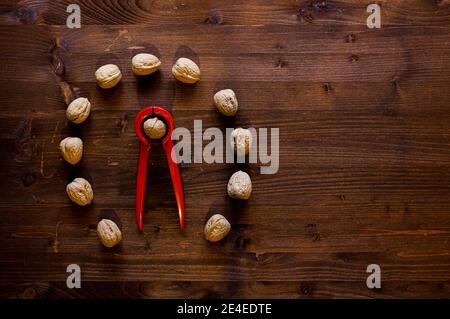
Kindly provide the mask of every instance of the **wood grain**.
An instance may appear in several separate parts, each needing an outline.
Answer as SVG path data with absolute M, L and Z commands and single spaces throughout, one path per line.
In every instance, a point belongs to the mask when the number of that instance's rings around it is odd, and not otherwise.
M 433 296 L 447 299 L 449 291 L 449 282 L 433 284 L 421 282 L 391 282 L 389 287 L 371 291 L 359 283 L 351 282 L 301 282 L 247 281 L 237 282 L 173 281 L 135 282 L 85 282 L 82 289 L 68 290 L 65 285 L 57 282 L 43 282 L 2 285 L 2 298 L 27 299 L 44 299 L 77 298 L 85 299 L 92 298 L 100 299 L 117 298 L 172 298 L 176 297 L 181 299 L 238 298 L 300 298 L 304 299 L 311 298 L 333 298 L 338 295 L 342 298 L 367 298 L 388 297 L 392 298 L 407 297 L 412 298 Z M 275 297 L 273 291 L 277 292 Z
M 378 1 L 382 8 L 382 29 L 370 31 L 366 26 L 366 3 L 359 1 L 123 1 L 78 1 L 82 11 L 82 28 L 74 31 L 65 27 L 66 7 L 72 1 L 5 0 L 0 3 L 0 53 L 2 57 L 0 84 L 0 298 L 299 298 L 449 298 L 450 265 L 450 7 L 447 1 Z M 186 231 L 180 233 L 168 168 L 160 149 L 151 152 L 144 234 L 137 233 L 134 218 L 134 194 L 138 146 L 132 123 L 137 110 L 151 104 L 166 106 L 173 113 L 176 125 L 193 130 L 194 120 L 203 119 L 203 127 L 226 127 L 280 128 L 280 170 L 274 175 L 260 175 L 260 164 L 182 164 L 182 172 L 186 201 Z M 65 193 L 65 184 L 77 175 L 87 178 L 94 184 L 95 204 L 84 208 L 72 206 Z M 228 177 L 239 168 L 250 172 L 255 189 L 247 204 L 228 199 L 225 192 Z M 174 82 L 169 69 L 180 55 L 194 59 L 202 69 L 202 80 L 193 87 Z M 114 250 L 103 248 L 95 235 L 96 222 L 105 216 L 118 222 L 124 233 L 124 242 Z M 205 220 L 213 213 L 224 213 L 232 224 L 232 231 L 223 242 L 208 244 L 201 235 Z M 131 72 L 130 59 L 136 52 L 150 51 L 162 59 L 161 71 L 149 78 L 137 79 Z M 72 168 L 59 157 L 58 142 L 68 134 L 84 138 L 85 156 L 78 166 Z M 224 119 L 213 107 L 212 95 L 224 87 L 235 89 L 241 109 L 235 119 Z M 87 96 L 94 106 L 91 118 L 79 127 L 69 124 L 64 116 L 67 103 L 77 96 Z M 124 73 L 122 83 L 108 92 L 97 88 L 93 74 L 97 67 L 106 63 L 117 63 Z M 80 264 L 84 288 L 72 291 L 65 286 L 67 264 Z M 371 290 L 366 287 L 366 265 L 378 263 L 382 270 L 382 289 Z

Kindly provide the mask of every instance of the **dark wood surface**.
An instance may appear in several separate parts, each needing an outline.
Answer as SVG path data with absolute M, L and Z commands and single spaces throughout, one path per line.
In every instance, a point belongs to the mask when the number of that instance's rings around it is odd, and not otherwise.
M 0 0 L 0 139 L 0 298 L 111 297 L 180 297 L 184 298 L 233 297 L 284 297 L 288 298 L 347 297 L 450 297 L 450 2 L 445 0 L 403 0 L 375 1 L 382 6 L 382 29 L 370 31 L 366 25 L 368 1 L 118 1 L 79 0 L 82 11 L 82 29 L 70 30 L 65 26 L 67 5 L 75 1 Z M 179 232 L 175 203 L 166 164 L 160 149 L 151 153 L 144 234 L 136 232 L 134 208 L 138 142 L 131 124 L 137 111 L 148 104 L 167 106 L 173 113 L 176 125 L 193 129 L 193 119 L 202 119 L 204 127 L 280 127 L 280 171 L 274 175 L 259 175 L 259 165 L 252 164 L 245 168 L 252 176 L 254 192 L 247 204 L 232 202 L 226 195 L 226 182 L 237 166 L 229 164 L 183 164 L 182 171 L 186 200 L 186 230 Z M 92 180 L 96 203 L 83 209 L 72 205 L 65 192 L 65 184 L 76 175 Z M 202 80 L 193 87 L 174 82 L 169 69 L 180 55 L 194 59 L 201 66 Z M 96 221 L 106 215 L 120 223 L 125 239 L 116 249 L 103 248 L 96 237 Z M 131 55 L 146 50 L 162 58 L 161 72 L 140 81 L 130 72 Z M 205 241 L 202 234 L 204 222 L 212 213 L 222 213 L 232 222 L 232 231 L 226 239 L 214 245 Z M 240 103 L 239 115 L 233 120 L 225 120 L 212 106 L 213 92 L 223 88 L 235 89 Z M 68 134 L 82 137 L 86 146 L 83 161 L 75 168 L 65 163 L 59 155 L 58 142 Z M 94 106 L 90 120 L 76 128 L 65 120 L 65 104 L 77 96 L 87 96 Z M 119 86 L 106 92 L 97 87 L 92 73 L 103 63 L 117 63 L 125 74 Z M 82 289 L 68 290 L 65 285 L 67 264 L 78 263 L 82 270 Z M 367 264 L 380 264 L 382 272 L 382 289 L 370 290 L 366 287 Z

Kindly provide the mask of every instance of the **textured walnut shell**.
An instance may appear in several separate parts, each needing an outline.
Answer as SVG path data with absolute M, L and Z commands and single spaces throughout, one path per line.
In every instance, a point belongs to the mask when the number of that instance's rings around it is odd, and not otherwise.
M 87 98 L 81 97 L 72 101 L 69 105 L 66 111 L 66 115 L 67 119 L 76 124 L 79 124 L 83 122 L 89 117 L 91 109 L 91 104 Z
M 113 87 L 117 85 L 120 81 L 122 77 L 121 71 L 120 70 L 118 66 L 113 64 L 108 64 L 102 66 L 96 70 L 95 75 L 98 84 L 101 88 L 108 89 Z
M 122 238 L 122 234 L 118 226 L 111 220 L 107 219 L 103 219 L 98 223 L 97 228 L 97 233 L 99 238 L 103 245 L 110 248 L 113 247 L 121 242 Z
M 250 130 L 241 128 L 237 128 L 231 133 L 230 140 L 231 145 L 239 156 L 244 156 L 248 155 L 252 146 L 252 136 Z
M 252 183 L 250 177 L 247 173 L 242 171 L 238 171 L 231 176 L 228 183 L 227 188 L 228 195 L 232 198 L 237 199 L 241 199 L 246 200 L 250 198 L 252 191 Z
M 163 137 L 166 133 L 166 124 L 162 121 L 156 117 L 152 118 L 150 118 L 145 121 L 143 127 L 144 125 L 144 131 L 148 137 L 149 136 L 152 139 L 159 139 Z
M 172 69 L 172 73 L 175 78 L 180 81 L 184 83 L 192 84 L 197 82 L 200 78 L 200 69 L 196 63 L 189 59 L 185 58 L 179 58 L 174 65 Z
M 217 108 L 219 112 L 226 116 L 233 116 L 237 113 L 238 109 L 238 102 L 235 94 L 233 90 L 229 89 L 225 89 L 218 92 L 214 95 L 214 103 Z
M 141 53 L 136 55 L 132 58 L 132 70 L 134 74 L 141 76 L 149 75 L 149 74 L 153 73 L 158 70 L 161 64 L 161 61 L 155 56 L 151 54 L 145 53 Z
M 66 190 L 69 197 L 73 202 L 81 206 L 85 206 L 91 204 L 94 196 L 92 188 L 89 182 L 83 178 L 75 178 L 72 182 L 67 185 Z
M 212 242 L 216 242 L 219 241 L 225 237 L 229 232 L 231 228 L 230 224 L 225 217 L 219 214 L 215 214 L 208 220 L 205 226 L 204 231 L 205 237 L 208 241 Z
M 83 143 L 81 139 L 76 137 L 67 137 L 60 142 L 60 149 L 62 157 L 69 163 L 73 165 L 77 164 L 81 159 L 82 158 L 83 150 Z

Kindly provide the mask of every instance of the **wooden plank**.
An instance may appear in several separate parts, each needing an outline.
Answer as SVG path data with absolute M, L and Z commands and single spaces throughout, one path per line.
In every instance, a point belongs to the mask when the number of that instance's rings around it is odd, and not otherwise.
M 198 298 L 202 299 L 211 298 L 323 298 L 375 298 L 381 296 L 392 298 L 408 297 L 412 298 L 425 297 L 433 295 L 439 298 L 447 298 L 449 291 L 449 282 L 428 284 L 423 282 L 389 282 L 381 289 L 377 289 L 372 291 L 366 290 L 358 283 L 346 282 L 254 282 L 209 282 L 169 281 L 165 282 L 157 281 L 155 282 L 83 282 L 83 289 L 68 289 L 59 282 L 42 282 L 8 285 L 3 285 L 0 290 L 4 293 L 0 296 L 24 299 L 93 298 L 97 299 L 116 298 L 168 298 L 191 299 Z
M 377 257 L 382 258 L 383 280 L 387 283 L 394 281 L 402 281 L 409 282 L 411 277 L 418 281 L 425 281 L 436 283 L 448 281 L 448 275 L 446 271 L 450 265 L 448 256 L 432 254 L 433 261 L 441 265 L 439 269 L 433 264 L 429 264 L 430 254 L 417 255 L 410 258 L 400 259 L 385 253 L 378 255 L 372 252 L 366 253 L 345 253 L 333 255 L 334 259 L 329 258 L 325 255 L 284 253 L 272 253 L 262 254 L 250 253 L 228 254 L 216 253 L 214 259 L 201 257 L 197 259 L 192 257 L 188 259 L 182 254 L 173 253 L 166 257 L 162 257 L 126 255 L 119 252 L 111 253 L 104 252 L 100 257 L 85 254 L 48 254 L 45 265 L 30 254 L 20 262 L 16 261 L 14 256 L 7 255 L 1 266 L 4 271 L 1 275 L 2 282 L 11 281 L 12 278 L 20 278 L 21 282 L 48 281 L 56 281 L 65 282 L 67 265 L 77 263 L 81 268 L 84 281 L 147 281 L 151 280 L 164 281 L 176 280 L 183 281 L 321 281 L 356 282 L 364 284 L 367 276 L 366 267 Z
M 273 82 L 296 81 L 319 82 L 351 82 L 356 80 L 368 82 L 387 82 L 404 80 L 425 82 L 446 79 L 441 75 L 450 74 L 449 33 L 447 28 L 431 28 L 432 37 L 424 48 L 415 47 L 418 39 L 431 35 L 423 28 L 409 36 L 407 31 L 402 31 L 402 38 L 392 38 L 390 29 L 379 31 L 386 34 L 381 40 L 379 35 L 367 36 L 369 40 L 349 44 L 344 41 L 349 31 L 334 32 L 324 38 L 320 37 L 324 32 L 320 27 L 314 32 L 299 31 L 293 27 L 288 28 L 284 33 L 266 32 L 274 28 L 258 27 L 241 40 L 240 27 L 224 28 L 203 38 L 195 35 L 202 30 L 192 30 L 181 35 L 177 29 L 163 31 L 148 31 L 145 26 L 111 27 L 88 26 L 79 31 L 70 32 L 65 28 L 52 28 L 31 32 L 29 26 L 13 28 L 1 27 L 0 37 L 18 36 L 18 44 L 6 47 L 6 52 L 12 52 L 6 62 L 13 65 L 23 63 L 23 59 L 33 59 L 34 63 L 25 69 L 9 67 L 5 68 L 4 75 L 8 80 L 48 81 L 55 78 L 51 74 L 51 60 L 53 55 L 65 65 L 65 80 L 70 83 L 92 81 L 93 74 L 98 66 L 105 63 L 117 63 L 125 74 L 123 82 L 136 82 L 129 65 L 135 47 L 147 47 L 163 58 L 162 81 L 171 78 L 170 70 L 175 59 L 181 55 L 189 55 L 200 63 L 204 82 L 216 81 L 219 73 L 221 81 L 234 81 L 236 73 L 240 75 L 240 81 L 266 81 Z M 229 51 L 218 50 L 210 43 L 219 43 L 229 47 Z M 249 52 L 237 55 L 231 54 L 242 47 L 247 47 Z M 427 53 L 437 56 L 431 64 L 427 59 Z M 259 42 L 261 37 L 269 37 L 270 43 Z M 19 57 L 12 53 L 20 50 L 24 53 Z M 79 39 L 88 39 L 87 53 L 85 48 L 85 42 Z M 288 40 L 288 34 L 295 35 L 295 40 Z M 225 38 L 218 36 L 225 32 L 230 35 Z M 306 36 L 310 44 L 301 41 Z M 55 41 L 61 46 L 54 49 Z M 83 46 L 82 52 L 76 47 Z M 197 85 L 203 87 L 203 81 Z M 168 37 L 174 40 L 167 42 Z M 57 33 L 55 38 L 51 32 Z M 387 45 L 390 49 L 384 50 Z
M 119 133 L 128 133 L 132 132 L 131 123 L 138 109 L 153 103 L 166 106 L 177 113 L 177 122 L 193 126 L 192 119 L 203 119 L 204 126 L 247 125 L 254 125 L 256 120 L 266 126 L 265 119 L 253 119 L 257 114 L 270 111 L 288 113 L 303 122 L 315 115 L 323 114 L 346 117 L 355 116 L 361 117 L 378 116 L 380 120 L 401 122 L 403 118 L 418 118 L 424 121 L 438 120 L 445 124 L 445 119 L 450 113 L 445 98 L 438 100 L 434 97 L 445 95 L 442 88 L 450 85 L 450 81 L 440 77 L 440 81 L 423 82 L 401 81 L 397 83 L 355 82 L 344 83 L 336 82 L 313 83 L 296 81 L 279 83 L 249 81 L 245 82 L 234 81 L 230 82 L 208 82 L 193 90 L 176 86 L 168 75 L 167 82 L 158 78 L 154 81 L 145 82 L 141 85 L 135 82 L 123 83 L 120 95 L 115 96 L 113 104 L 104 97 L 104 92 L 92 87 L 92 83 L 77 83 L 71 86 L 79 96 L 86 96 L 94 102 L 92 111 L 93 121 L 100 121 L 95 125 L 89 125 L 90 121 L 85 124 L 95 135 L 105 126 L 110 112 L 115 122 L 124 122 L 125 128 L 120 125 L 109 125 L 111 130 L 116 129 L 115 136 Z M 39 122 L 45 120 L 52 122 L 45 133 L 53 128 L 59 120 L 61 129 L 76 129 L 67 125 L 64 118 L 66 104 L 59 85 L 49 85 L 45 83 L 36 83 L 25 89 L 25 81 L 0 81 L 4 94 L 0 98 L 2 106 L 4 122 L 0 128 L 5 135 L 12 136 L 24 115 Z M 224 119 L 217 113 L 210 96 L 219 89 L 228 86 L 234 89 L 242 106 L 240 112 L 234 121 Z M 42 104 L 39 93 L 45 94 L 47 103 Z M 432 130 L 434 126 L 427 125 L 424 129 Z M 279 94 L 279 92 L 290 92 L 290 94 Z
M 194 0 L 172 1 L 118 1 L 113 3 L 109 1 L 83 0 L 78 2 L 83 14 L 83 23 L 87 25 L 98 24 L 114 25 L 133 24 L 144 24 L 154 26 L 167 25 L 171 26 L 176 25 L 237 25 L 241 26 L 274 24 L 303 26 L 311 24 L 331 24 L 336 28 L 343 25 L 365 25 L 367 16 L 365 9 L 367 4 L 362 4 L 356 1 L 314 1 L 304 0 L 252 1 L 244 3 L 236 0 L 226 2 L 211 0 L 199 2 Z M 406 2 L 399 0 L 382 0 L 377 2 L 385 11 L 383 23 L 387 25 L 422 25 L 437 24 L 448 25 L 449 19 L 448 3 L 444 1 L 437 1 L 427 2 L 416 0 Z M 67 17 L 66 8 L 71 2 L 67 0 L 48 1 L 40 0 L 30 0 L 26 1 L 9 1 L 2 6 L 1 24 L 40 24 L 65 25 Z

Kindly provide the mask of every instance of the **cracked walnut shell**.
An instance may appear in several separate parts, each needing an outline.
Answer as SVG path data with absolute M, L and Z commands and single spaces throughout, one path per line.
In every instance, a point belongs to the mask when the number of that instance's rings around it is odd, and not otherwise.
M 81 97 L 72 101 L 69 105 L 66 111 L 66 115 L 67 119 L 76 124 L 80 124 L 86 120 L 89 117 L 91 109 L 91 104 L 87 98 Z
M 107 219 L 103 219 L 98 223 L 97 228 L 97 233 L 99 238 L 103 245 L 109 248 L 113 247 L 121 242 L 122 238 L 122 234 L 119 228 L 116 223 L 115 223 L 111 220 Z
M 238 171 L 231 176 L 228 183 L 227 188 L 228 195 L 232 198 L 237 199 L 241 199 L 246 200 L 250 198 L 252 191 L 252 183 L 250 177 L 247 173 L 242 171 Z
M 238 102 L 235 94 L 233 90 L 229 89 L 223 89 L 225 90 L 218 91 L 214 96 L 214 103 L 217 108 L 219 112 L 226 116 L 233 116 L 237 113 L 238 109 Z
M 102 66 L 96 70 L 95 75 L 98 84 L 101 88 L 108 89 L 113 87 L 117 85 L 120 81 L 122 77 L 121 71 L 120 70 L 118 66 L 113 64 L 108 64 Z
M 62 157 L 69 163 L 73 165 L 77 164 L 81 159 L 82 158 L 83 150 L 83 142 L 80 138 L 76 137 L 67 137 L 60 142 L 60 149 Z
M 92 188 L 89 182 L 83 178 L 76 178 L 66 186 L 66 191 L 70 199 L 75 203 L 81 206 L 86 206 L 92 203 L 94 197 Z
M 236 152 L 238 156 L 244 156 L 248 155 L 252 146 L 252 135 L 250 131 L 250 130 L 242 128 L 238 128 L 234 130 L 233 130 L 230 137 L 230 142 L 232 147 Z
M 132 70 L 134 74 L 141 76 L 148 75 L 153 73 L 158 70 L 161 64 L 161 61 L 155 56 L 151 54 L 145 53 L 139 53 L 132 58 Z
M 162 121 L 156 117 L 152 117 L 154 118 L 150 118 L 145 121 L 143 127 L 144 127 L 144 131 L 148 137 L 149 136 L 152 139 L 159 139 L 163 137 L 166 133 L 166 124 Z
M 229 232 L 231 228 L 231 226 L 227 219 L 223 216 L 219 214 L 215 214 L 208 220 L 205 226 L 204 231 L 205 237 L 208 241 L 212 242 L 216 242 L 219 241 L 225 237 Z
M 197 64 L 193 61 L 189 59 L 185 58 L 179 58 L 173 66 L 172 71 L 173 76 L 179 81 L 184 83 L 191 84 L 196 83 L 200 78 L 200 69 Z

